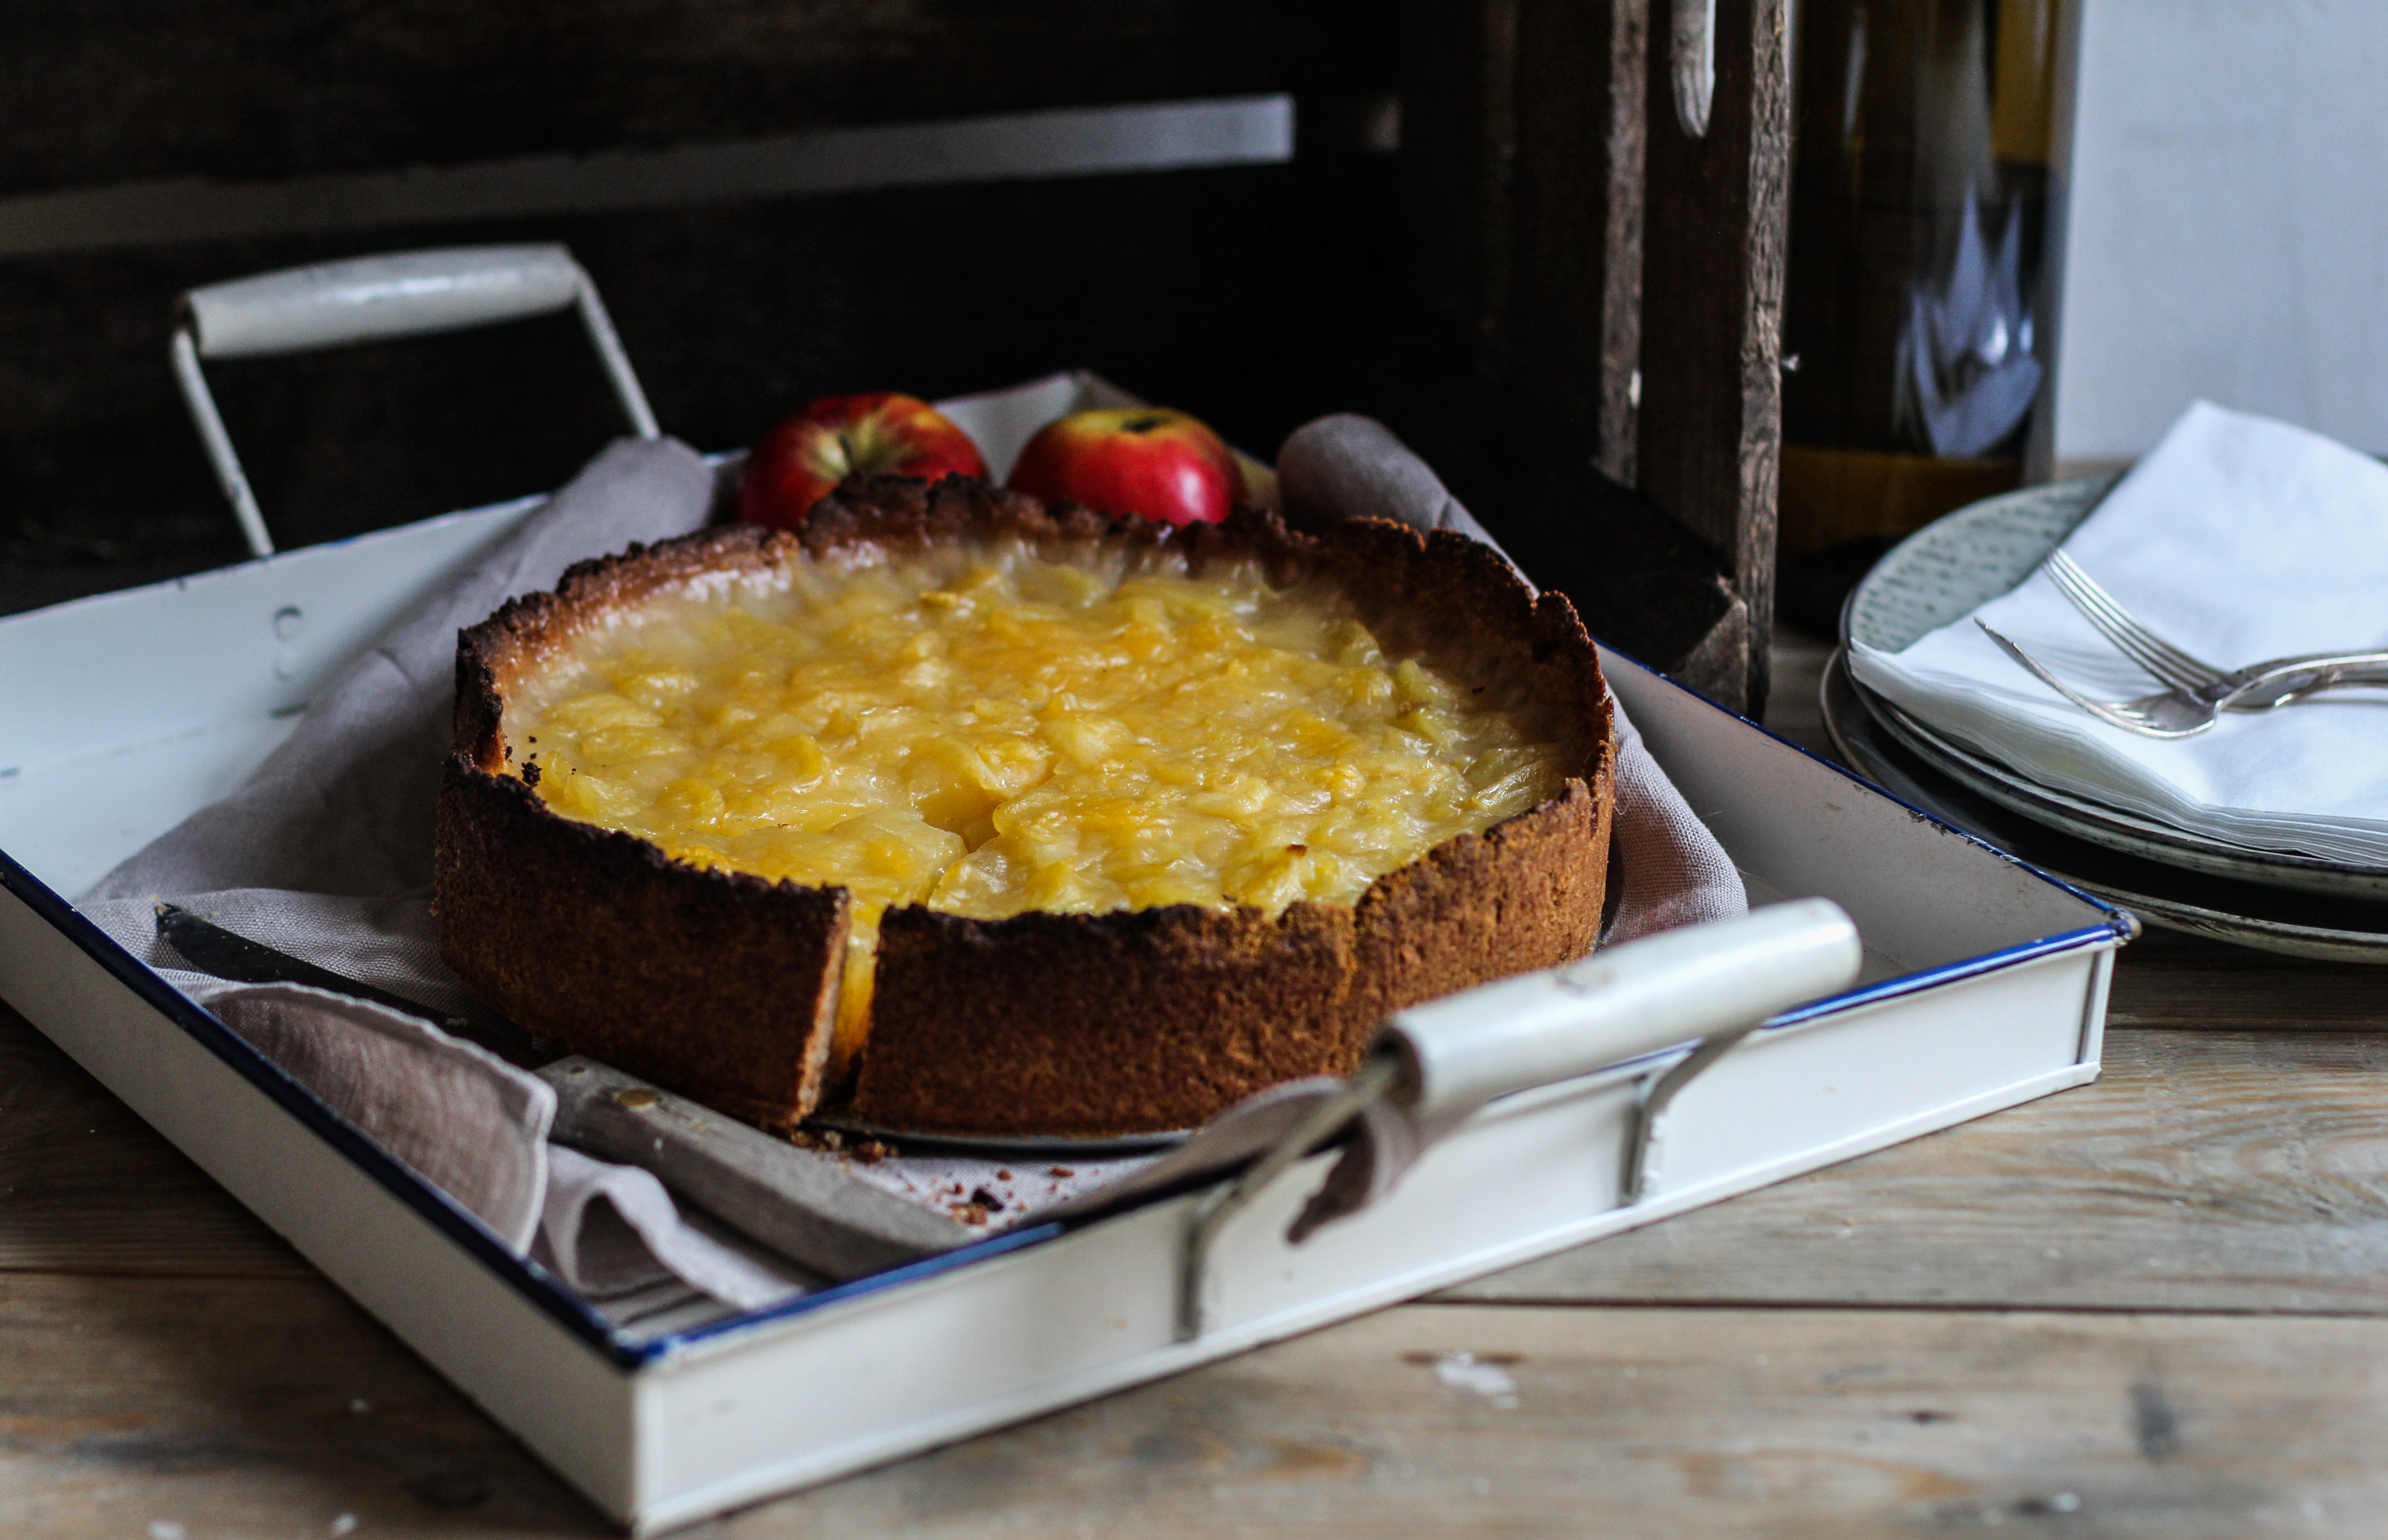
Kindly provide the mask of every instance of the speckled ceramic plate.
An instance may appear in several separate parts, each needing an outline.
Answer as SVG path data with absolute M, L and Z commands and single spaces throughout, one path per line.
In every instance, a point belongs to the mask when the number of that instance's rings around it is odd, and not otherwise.
M 2032 488 L 1971 505 L 1928 526 L 1889 552 L 1851 593 L 1842 615 L 1842 646 L 1860 642 L 1880 652 L 1897 652 L 2021 583 L 2096 505 L 2119 477 L 2109 477 Z M 1959 745 L 1851 681 L 1861 704 L 1904 748 L 1982 797 L 2072 836 L 2147 859 L 2254 884 L 2356 899 L 2388 900 L 2388 868 L 2336 862 L 2298 854 L 2259 850 L 2193 834 L 2040 783 L 1994 758 Z
M 1975 793 L 1908 748 L 1874 717 L 1847 667 L 1844 655 L 1836 652 L 1824 671 L 1819 701 L 1828 733 L 1843 761 L 1899 799 L 2098 897 L 2124 906 L 2152 923 L 2270 951 L 2329 961 L 2388 963 L 2388 904 L 2296 892 L 2160 862 L 2074 836 Z

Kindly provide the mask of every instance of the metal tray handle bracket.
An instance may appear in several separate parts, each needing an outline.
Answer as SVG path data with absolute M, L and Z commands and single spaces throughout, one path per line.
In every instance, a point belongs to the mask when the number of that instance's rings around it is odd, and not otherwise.
M 639 438 L 657 439 L 660 429 L 593 283 L 563 245 L 447 248 L 377 256 L 264 274 L 187 291 L 181 299 L 171 350 L 171 365 L 200 437 L 253 555 L 269 555 L 274 547 L 199 365 L 201 358 L 249 357 L 309 351 L 357 342 L 464 329 L 577 307 L 615 392 Z
M 1213 1187 L 1192 1212 L 1181 1255 L 1177 1340 L 1194 1341 L 1206 1328 L 1208 1258 L 1218 1233 L 1288 1168 L 1334 1138 L 1373 1101 L 1386 1099 L 1427 1135 L 1451 1128 L 1495 1097 L 1585 1075 L 1697 1039 L 1696 1050 L 1656 1080 L 1635 1114 L 1619 1203 L 1638 1203 L 1658 1169 L 1651 1147 L 1669 1105 L 1684 1086 L 1775 1012 L 1847 987 L 1859 974 L 1862 954 L 1855 925 L 1837 904 L 1816 898 L 1770 906 L 1741 918 L 1676 931 L 1596 952 L 1560 968 L 1500 981 L 1400 1012 L 1381 1025 L 1363 1067 L 1236 1179 Z

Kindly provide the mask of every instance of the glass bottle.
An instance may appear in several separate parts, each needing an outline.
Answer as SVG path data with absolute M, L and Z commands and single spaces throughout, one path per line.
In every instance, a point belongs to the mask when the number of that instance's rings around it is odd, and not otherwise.
M 1798 0 L 1796 21 L 1794 159 L 1785 319 L 1779 607 L 1791 623 L 1829 634 L 1842 596 L 1889 543 L 1943 513 L 2020 484 L 2029 420 L 2047 376 L 2041 287 L 2049 194 L 2060 0 Z

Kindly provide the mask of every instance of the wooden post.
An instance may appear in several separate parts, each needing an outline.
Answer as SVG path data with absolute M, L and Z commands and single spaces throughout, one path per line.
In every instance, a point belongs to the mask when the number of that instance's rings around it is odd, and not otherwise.
M 1678 123 L 1670 44 L 1680 0 L 1412 0 L 1405 16 L 1404 128 L 1420 270 L 1431 312 L 1463 348 L 1476 396 L 1462 445 L 1437 447 L 1450 470 L 1471 477 L 1487 518 L 1533 574 L 1575 597 L 1597 632 L 1737 710 L 1762 710 L 1772 602 L 1788 121 L 1786 0 L 1716 0 L 1714 86 L 1706 134 L 1696 137 Z
M 1747 613 L 1743 700 L 1727 702 L 1754 715 L 1762 710 L 1767 689 L 1767 641 L 1772 620 L 1780 419 L 1780 316 L 1784 280 L 1790 120 L 1786 0 L 1714 0 L 1715 86 L 1707 134 L 1695 139 L 1678 121 L 1668 47 L 1648 49 L 1649 111 L 1641 339 L 1640 487 L 1715 553 Z M 1703 0 L 1657 0 L 1660 6 L 1700 5 Z M 1672 17 L 1653 23 L 1663 37 Z
M 1640 356 L 1646 93 L 1645 80 L 1649 0 L 1521 0 L 1516 27 L 1515 159 L 1511 200 L 1514 281 L 1504 323 L 1512 376 L 1518 387 L 1592 445 L 1600 470 L 1629 486 L 1635 476 L 1637 409 L 1633 381 Z

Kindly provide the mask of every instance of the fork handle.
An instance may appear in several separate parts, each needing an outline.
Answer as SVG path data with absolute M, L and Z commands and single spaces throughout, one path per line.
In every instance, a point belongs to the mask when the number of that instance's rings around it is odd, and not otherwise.
M 2327 690 L 2363 685 L 2388 685 L 2388 651 L 2374 650 L 2362 652 L 2309 655 L 2280 660 L 2230 673 L 2203 693 L 2223 708 L 2240 711 L 2265 711 Z

